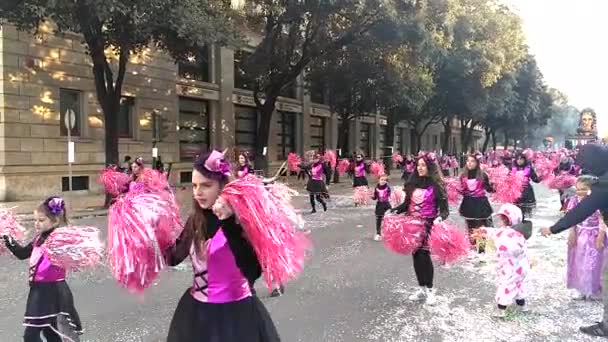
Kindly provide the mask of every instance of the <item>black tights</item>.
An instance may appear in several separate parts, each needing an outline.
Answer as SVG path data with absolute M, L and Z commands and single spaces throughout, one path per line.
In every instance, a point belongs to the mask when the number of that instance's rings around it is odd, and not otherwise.
M 42 342 L 41 333 L 42 332 L 47 342 L 62 342 L 62 338 L 52 329 L 48 327 L 29 327 L 29 326 L 25 328 L 23 339 L 24 337 L 24 342 Z
M 413 261 L 415 273 L 418 281 L 419 286 L 423 287 L 432 288 L 433 286 L 434 269 L 430 253 L 427 249 L 419 248 L 413 255 Z
M 325 212 L 327 210 L 327 206 L 324 200 L 323 199 L 321 194 L 315 194 L 311 193 L 309 194 L 310 198 L 310 203 L 313 210 L 314 211 L 316 211 L 316 208 L 315 199 L 321 204 Z
M 381 227 L 383 219 L 383 216 L 377 215 L 376 218 L 376 234 L 380 235 L 381 233 Z

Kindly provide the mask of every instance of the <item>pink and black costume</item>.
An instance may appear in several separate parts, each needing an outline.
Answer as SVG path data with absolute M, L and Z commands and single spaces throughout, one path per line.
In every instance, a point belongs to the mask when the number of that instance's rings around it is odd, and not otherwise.
M 328 195 L 327 187 L 323 178 L 325 175 L 325 170 L 324 163 L 319 161 L 306 168 L 309 176 L 309 180 L 307 184 L 306 189 L 309 193 L 311 206 L 313 212 L 317 212 L 316 211 L 315 199 L 320 203 L 325 211 L 327 210 L 327 206 L 324 200 Z
M 366 186 L 368 186 L 368 181 L 366 176 L 369 171 L 369 166 L 365 161 L 361 160 L 362 161 L 355 161 L 353 165 L 353 171 L 352 169 L 354 179 L 353 180 L 353 187 Z
M 403 179 L 406 183 L 407 182 L 409 178 L 413 173 L 416 167 L 415 161 L 413 159 L 409 158 L 403 161 L 403 168 L 402 181 Z
M 514 173 L 518 173 L 524 177 L 524 186 L 523 191 L 521 197 L 517 200 L 515 204 L 521 209 L 524 216 L 525 217 L 529 216 L 532 212 L 532 210 L 536 207 L 536 203 L 534 191 L 532 187 L 531 182 L 538 183 L 540 180 L 531 164 L 523 155 L 522 155 L 517 158 L 522 158 L 526 159 L 526 160 L 523 166 L 518 166 L 516 160 L 513 166 L 511 172 Z
M 189 219 L 183 232 L 173 248 L 165 253 L 169 265 L 179 265 L 187 256 L 191 259 L 194 276 L 193 284 L 184 294 L 178 304 L 171 323 L 167 340 L 169 342 L 192 342 L 207 341 L 238 342 L 242 341 L 263 342 L 281 341 L 269 314 L 260 300 L 256 297 L 253 287 L 254 283 L 261 275 L 261 269 L 256 255 L 250 243 L 243 235 L 243 228 L 235 221 L 234 217 L 221 221 L 209 210 L 204 210 L 206 230 L 204 239 L 198 251 L 195 245 L 192 226 L 195 220 Z
M 35 342 L 42 341 L 40 337 L 41 331 L 48 342 L 79 341 L 78 335 L 82 333 L 82 328 L 79 316 L 74 306 L 73 295 L 65 280 L 66 276 L 66 270 L 51 263 L 47 254 L 44 243 L 54 230 L 54 229 L 42 233 L 26 246 L 21 246 L 10 238 L 5 237 L 5 243 L 7 247 L 18 259 L 23 260 L 29 258 L 29 281 L 30 287 L 23 325 L 25 326 L 24 342 Z
M 253 168 L 249 165 L 245 164 L 247 165 L 240 165 L 237 171 L 237 177 L 240 178 L 241 178 L 249 174 L 253 174 L 254 172 Z
M 460 177 L 463 199 L 459 209 L 459 214 L 465 218 L 470 233 L 472 229 L 478 228 L 482 226 L 491 226 L 491 216 L 493 211 L 486 193 L 494 191 L 489 181 L 489 177 L 486 173 L 477 169 L 475 170 L 466 170 L 464 174 Z
M 377 185 L 374 191 L 372 199 L 377 201 L 375 210 L 376 220 L 376 234 L 381 235 L 381 230 L 382 220 L 386 212 L 391 209 L 390 200 L 391 190 L 390 185 L 386 184 L 382 186 Z
M 417 177 L 405 186 L 406 197 L 405 201 L 393 210 L 397 213 L 404 213 L 425 220 L 426 234 L 420 248 L 413 253 L 413 260 L 414 268 L 419 286 L 429 288 L 433 288 L 434 269 L 430 253 L 428 244 L 434 220 L 438 217 L 446 218 L 449 214 L 449 208 L 446 194 L 444 189 L 431 181 L 430 177 Z

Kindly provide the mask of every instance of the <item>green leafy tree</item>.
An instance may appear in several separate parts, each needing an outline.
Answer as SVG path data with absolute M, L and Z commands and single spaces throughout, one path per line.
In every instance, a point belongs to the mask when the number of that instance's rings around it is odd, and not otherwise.
M 3 0 L 0 4 L 0 18 L 22 30 L 37 33 L 41 24 L 48 23 L 54 26 L 57 32 L 71 32 L 83 35 L 83 43 L 92 62 L 92 69 L 98 101 L 102 109 L 104 118 L 106 164 L 118 164 L 118 116 L 123 85 L 130 55 L 135 54 L 150 46 L 169 52 L 175 59 L 182 59 L 210 43 L 228 44 L 238 42 L 238 38 L 233 29 L 234 20 L 231 16 L 230 3 L 219 0 L 202 1 L 198 0 L 59 0 L 52 1 L 31 0 Z

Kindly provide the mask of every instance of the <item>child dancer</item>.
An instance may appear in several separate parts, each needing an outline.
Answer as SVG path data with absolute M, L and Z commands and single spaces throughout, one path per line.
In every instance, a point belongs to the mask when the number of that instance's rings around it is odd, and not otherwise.
M 532 211 L 536 206 L 535 194 L 531 182 L 538 183 L 540 180 L 535 171 L 532 165 L 524 154 L 520 153 L 517 157 L 511 171 L 513 173 L 520 173 L 524 178 L 524 185 L 521 197 L 517 200 L 516 205 L 522 210 L 522 214 L 526 217 L 531 215 Z
M 567 274 L 567 288 L 576 290 L 578 292 L 574 298 L 578 300 L 583 300 L 600 295 L 602 290 L 601 281 L 605 247 L 604 243 L 605 239 L 605 233 L 600 232 L 600 221 L 602 218 L 600 212 L 597 211 L 575 227 L 571 228 L 568 243 Z M 577 206 L 589 193 L 594 180 L 592 176 L 582 176 L 577 180 L 576 189 L 576 195 L 568 201 L 567 210 L 570 210 Z
M 404 161 L 403 164 L 403 172 L 402 179 L 405 183 L 406 182 L 410 179 L 409 178 L 413 173 L 416 167 L 416 164 L 414 159 L 412 155 L 408 155 Z
M 449 214 L 449 208 L 446 194 L 436 157 L 433 153 L 422 153 L 416 161 L 417 167 L 405 187 L 406 198 L 404 202 L 392 210 L 397 213 L 404 213 L 424 220 L 426 232 L 420 248 L 413 253 L 413 260 L 414 268 L 419 287 L 408 299 L 415 301 L 426 299 L 428 306 L 436 303 L 435 291 L 433 287 L 434 269 L 428 244 L 434 222 L 447 218 Z
M 312 209 L 312 213 L 316 213 L 315 198 L 322 206 L 324 211 L 327 211 L 327 206 L 324 200 L 324 197 L 327 197 L 328 193 L 326 185 L 323 179 L 324 173 L 324 166 L 321 160 L 321 155 L 317 153 L 314 155 L 312 163 L 308 168 L 307 171 L 309 174 L 309 180 L 307 184 L 306 189 L 309 193 L 310 198 L 310 202 Z
M 251 163 L 249 158 L 248 157 L 245 153 L 241 153 L 238 158 L 238 165 L 237 174 L 238 178 L 241 178 L 248 174 L 253 174 L 254 172 L 253 168 L 251 167 Z
M 498 280 L 495 299 L 497 303 L 497 309 L 494 316 L 498 318 L 504 318 L 506 314 L 506 308 L 515 302 L 519 311 L 526 311 L 526 300 L 527 294 L 526 281 L 530 268 L 526 245 L 526 241 L 531 235 L 532 229 L 532 225 L 530 221 L 522 221 L 523 217 L 520 208 L 512 204 L 503 204 L 495 217 L 495 229 L 479 229 L 480 235 L 488 238 L 494 241 L 496 247 L 496 257 L 498 262 L 497 269 Z
M 368 186 L 368 181 L 366 175 L 369 171 L 369 165 L 366 163 L 362 154 L 357 154 L 355 158 L 355 162 L 353 165 L 353 177 L 354 175 L 353 186 L 355 188 L 361 186 Z
M 25 330 L 24 335 L 24 342 L 42 342 L 41 333 L 47 342 L 57 342 L 66 341 L 75 342 L 79 340 L 78 335 L 82 333 L 82 328 L 79 316 L 74 306 L 73 295 L 65 280 L 67 270 L 51 263 L 46 251 L 45 242 L 57 228 L 67 225 L 67 215 L 63 199 L 59 197 L 48 197 L 34 212 L 34 222 L 38 235 L 27 246 L 21 246 L 9 236 L 2 236 L 7 247 L 18 259 L 23 260 L 29 258 L 29 281 L 30 287 L 24 321 Z
M 485 192 L 493 192 L 494 190 L 490 184 L 488 175 L 481 170 L 480 163 L 481 155 L 468 155 L 466 159 L 466 165 L 460 177 L 463 199 L 459 211 L 466 221 L 470 236 L 474 229 L 484 226 L 490 226 L 491 216 L 493 211 Z M 472 245 L 476 240 L 470 237 Z M 479 252 L 483 252 L 483 248 L 480 248 Z
M 376 234 L 374 238 L 375 241 L 381 241 L 381 230 L 382 220 L 385 214 L 391 207 L 389 200 L 391 192 L 390 186 L 388 184 L 388 175 L 381 175 L 379 178 L 378 184 L 375 189 L 372 199 L 377 201 L 375 210 L 376 220 Z

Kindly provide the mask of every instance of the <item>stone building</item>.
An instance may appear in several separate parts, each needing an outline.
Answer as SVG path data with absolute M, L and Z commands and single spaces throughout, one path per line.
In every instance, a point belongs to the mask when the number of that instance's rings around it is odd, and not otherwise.
M 73 188 L 76 193 L 86 194 L 100 191 L 95 175 L 104 167 L 103 116 L 97 102 L 90 61 L 78 35 L 67 34 L 53 35 L 49 27 L 42 27 L 40 35 L 35 37 L 6 24 L 0 27 L 0 201 L 34 199 L 68 190 L 68 173 L 67 130 L 63 124 L 66 113 L 75 113 L 75 126 L 70 132 L 75 145 L 75 161 L 73 165 Z M 165 54 L 150 50 L 131 56 L 124 85 L 120 121 L 120 156 L 142 156 L 149 164 L 152 159 L 153 134 L 155 121 L 162 122 L 163 136 L 157 147 L 163 163 L 172 163 L 172 183 L 177 184 L 189 182 L 192 159 L 200 147 L 235 147 L 241 150 L 254 150 L 257 116 L 250 85 L 244 79 L 240 65 L 249 52 L 247 48 L 237 51 L 219 47 L 209 47 L 186 63 L 177 64 Z M 275 165 L 286 158 L 288 153 L 320 148 L 336 148 L 339 122 L 324 103 L 320 92 L 305 92 L 301 78 L 286 90 L 278 103 L 271 127 L 268 156 Z M 349 150 L 360 149 L 372 157 L 380 156 L 385 146 L 386 119 L 379 114 L 351 122 Z M 410 145 L 409 128 L 402 126 L 396 129 L 395 150 L 407 151 Z M 430 127 L 423 141 L 423 149 L 439 149 L 440 127 Z M 454 144 L 458 141 L 456 128 Z

